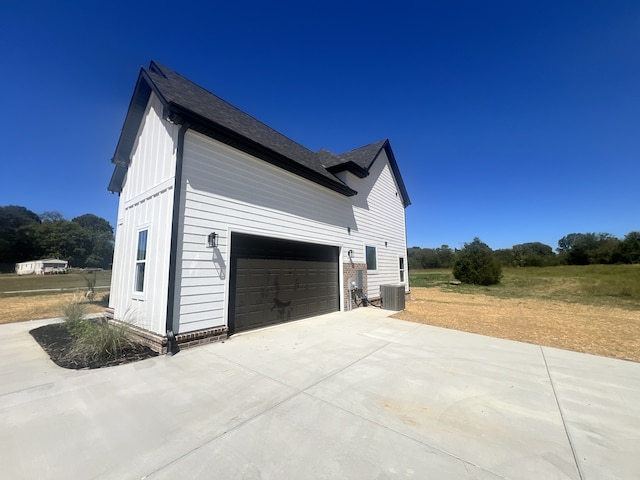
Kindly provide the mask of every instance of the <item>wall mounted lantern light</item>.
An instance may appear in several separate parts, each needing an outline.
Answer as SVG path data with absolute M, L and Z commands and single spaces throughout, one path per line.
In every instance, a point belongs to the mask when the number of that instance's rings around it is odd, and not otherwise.
M 347 253 L 349 258 L 352 258 L 353 256 L 353 252 L 354 254 L 353 250 L 348 250 L 348 252 Z
M 218 234 L 214 232 L 213 232 L 208 235 L 207 242 L 207 247 L 210 248 L 214 248 L 218 247 Z

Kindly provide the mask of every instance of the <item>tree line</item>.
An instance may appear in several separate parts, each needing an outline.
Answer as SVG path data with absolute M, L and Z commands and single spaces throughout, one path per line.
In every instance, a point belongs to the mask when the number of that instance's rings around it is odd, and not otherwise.
M 515 245 L 511 248 L 494 250 L 493 253 L 502 266 L 509 267 L 572 265 L 607 264 L 629 264 L 640 263 L 640 231 L 632 231 L 621 240 L 608 233 L 572 233 L 560 238 L 555 252 L 551 246 L 538 242 L 532 242 Z M 428 248 L 412 247 L 408 249 L 408 267 L 414 269 L 435 268 L 452 268 L 458 250 L 453 250 L 447 244 L 437 248 Z
M 113 228 L 107 220 L 89 213 L 67 220 L 59 212 L 45 212 L 39 215 L 22 206 L 9 205 L 0 207 L 0 270 L 5 272 L 14 271 L 15 264 L 20 262 L 48 258 L 56 258 L 68 261 L 70 266 L 84 268 L 110 268 L 113 256 L 114 238 Z

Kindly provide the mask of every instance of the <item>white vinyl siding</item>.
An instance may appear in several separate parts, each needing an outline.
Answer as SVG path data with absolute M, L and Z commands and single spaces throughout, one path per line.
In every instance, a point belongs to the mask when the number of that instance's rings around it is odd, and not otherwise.
M 131 201 L 140 194 L 147 192 L 165 182 L 174 178 L 175 174 L 175 143 L 177 139 L 178 127 L 161 118 L 162 110 L 162 104 L 155 94 L 151 93 L 150 99 L 141 124 L 137 140 L 132 150 L 131 161 L 125 180 L 125 187 L 121 194 L 125 201 Z
M 185 137 L 180 205 L 173 330 L 178 333 L 226 325 L 230 262 L 230 235 L 235 232 L 341 247 L 341 263 L 349 262 L 348 251 L 353 250 L 352 262 L 366 264 L 365 245 L 376 246 L 376 274 L 368 276 L 367 294 L 371 299 L 380 296 L 380 285 L 398 282 L 398 257 L 406 255 L 404 208 L 384 150 L 374 162 L 367 177 L 361 179 L 349 173 L 342 176 L 359 194 L 347 197 L 188 129 Z M 152 93 L 125 179 L 120 199 L 110 302 L 116 317 L 161 334 L 165 333 L 177 137 L 178 127 L 161 119 L 162 105 Z M 138 231 L 148 229 L 144 291 L 142 295 L 134 293 Z M 214 231 L 219 234 L 218 248 L 207 248 L 207 236 Z
M 379 298 L 381 285 L 398 283 L 398 256 L 406 256 L 405 211 L 402 198 L 393 176 L 385 151 L 383 150 L 370 168 L 370 174 L 362 179 L 350 174 L 350 186 L 359 192 L 352 200 L 354 205 L 353 210 L 358 229 L 355 235 L 363 240 L 358 249 L 354 249 L 354 263 L 365 263 L 365 245 L 376 246 L 377 262 L 377 269 L 374 275 L 367 275 L 367 295 L 371 298 Z M 405 288 L 408 293 L 409 282 L 405 281 Z
M 332 191 L 247 155 L 197 133 L 189 131 L 186 136 L 183 164 L 184 196 L 184 221 L 181 232 L 182 258 L 178 270 L 182 275 L 178 283 L 178 303 L 175 314 L 180 317 L 180 332 L 188 331 L 226 324 L 226 312 L 230 234 L 237 232 L 336 246 L 342 246 L 348 228 L 355 225 L 348 198 Z M 206 248 L 206 236 L 213 231 L 220 234 L 217 249 Z M 355 248 L 355 241 L 350 248 Z
M 398 282 L 398 255 L 405 255 L 404 212 L 384 151 L 374 164 L 371 175 L 355 187 L 360 193 L 354 197 L 346 197 L 225 145 L 193 131 L 188 131 L 185 137 L 183 165 L 183 191 L 182 207 L 184 214 L 180 235 L 176 306 L 174 314 L 179 320 L 179 333 L 226 324 L 226 309 L 230 253 L 229 249 L 231 232 L 239 232 L 342 247 L 343 261 L 348 262 L 347 251 L 353 250 L 355 263 L 365 263 L 364 245 L 373 238 L 383 238 L 388 247 L 377 246 L 377 274 L 368 280 L 368 296 L 378 297 L 380 284 Z M 218 249 L 206 248 L 206 238 L 213 230 L 220 235 Z M 395 215 L 400 217 L 391 219 L 386 215 Z
M 165 329 L 167 302 L 169 260 L 175 171 L 175 154 L 174 141 L 178 128 L 161 119 L 162 105 L 152 93 L 144 120 L 141 125 L 129 168 L 120 194 L 109 306 L 114 309 L 115 318 L 130 322 L 142 328 L 163 334 Z M 148 230 L 144 286 L 144 292 L 135 292 L 135 284 L 138 235 L 141 229 Z

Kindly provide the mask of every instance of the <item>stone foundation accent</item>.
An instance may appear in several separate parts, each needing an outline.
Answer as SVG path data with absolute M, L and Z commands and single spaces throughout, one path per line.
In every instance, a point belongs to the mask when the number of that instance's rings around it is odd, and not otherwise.
M 176 339 L 179 349 L 183 349 L 224 340 L 228 339 L 228 327 L 224 326 L 217 327 L 189 332 L 176 334 Z M 148 347 L 159 354 L 167 354 L 168 342 L 167 337 L 130 324 L 127 324 L 133 338 L 139 343 Z M 112 322 L 116 322 L 120 324 L 125 323 L 115 319 L 113 309 L 107 308 L 105 312 L 106 317 Z
M 356 281 L 356 270 L 362 270 L 363 274 L 363 289 L 366 290 L 367 284 L 367 268 L 366 264 L 360 264 L 349 262 L 343 264 L 343 272 L 344 282 L 343 286 L 344 302 L 344 309 L 345 311 L 349 309 L 349 298 L 351 294 L 350 288 L 351 282 Z M 356 306 L 352 301 L 352 308 L 356 308 Z

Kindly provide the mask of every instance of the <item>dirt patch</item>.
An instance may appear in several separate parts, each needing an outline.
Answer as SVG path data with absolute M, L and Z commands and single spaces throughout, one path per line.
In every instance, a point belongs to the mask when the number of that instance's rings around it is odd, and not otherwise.
M 120 365 L 137 361 L 157 356 L 158 354 L 145 346 L 137 345 L 124 349 L 120 355 L 98 358 L 87 359 L 75 357 L 70 353 L 73 346 L 74 339 L 67 329 L 64 323 L 44 325 L 29 332 L 50 357 L 52 361 L 61 367 L 72 369 L 92 369 Z
M 638 312 L 613 307 L 602 307 L 534 299 L 501 299 L 484 295 L 464 294 L 432 288 L 412 287 L 411 298 L 406 305 L 406 310 L 392 316 L 395 318 L 484 335 L 597 355 L 640 362 L 640 316 Z

